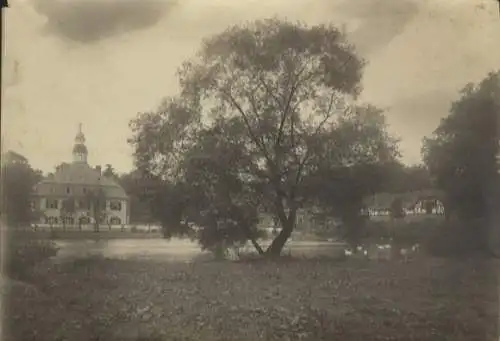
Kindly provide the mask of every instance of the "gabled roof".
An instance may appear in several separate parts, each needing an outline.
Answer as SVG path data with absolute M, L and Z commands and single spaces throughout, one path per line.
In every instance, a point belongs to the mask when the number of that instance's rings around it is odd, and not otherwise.
M 44 179 L 36 185 L 36 193 L 39 195 L 47 195 L 51 193 L 51 188 L 54 184 L 67 185 L 80 185 L 92 187 L 101 187 L 105 192 L 107 197 L 124 198 L 128 198 L 127 194 L 121 186 L 111 179 L 102 175 L 100 171 L 90 167 L 87 163 L 63 163 L 56 171 L 53 175 Z
M 442 191 L 435 189 L 425 189 L 427 190 L 414 191 L 410 192 L 398 193 L 378 193 L 372 196 L 367 196 L 364 200 L 365 205 L 369 208 L 376 209 L 389 209 L 396 198 L 400 198 L 403 203 L 403 207 L 407 208 L 412 206 L 420 200 L 429 199 L 437 199 L 443 201 L 444 199 L 444 194 Z

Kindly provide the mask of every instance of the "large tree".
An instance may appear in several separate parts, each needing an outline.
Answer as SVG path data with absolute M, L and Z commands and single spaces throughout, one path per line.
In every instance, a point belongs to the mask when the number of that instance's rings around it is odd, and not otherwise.
M 387 180 L 384 184 L 382 191 L 392 193 L 401 193 L 426 190 L 436 187 L 434 181 L 428 169 L 425 165 L 414 165 L 408 166 L 398 162 L 396 162 L 387 169 Z
M 34 186 L 42 179 L 42 175 L 41 171 L 35 170 L 31 167 L 28 160 L 24 156 L 12 151 L 10 151 L 2 155 L 2 166 L 1 175 L 2 187 L 1 191 L 2 197 L 1 210 L 2 208 L 2 214 L 10 226 L 17 226 L 30 223 L 35 218 L 36 210 L 31 206 L 31 202 Z
M 217 200 L 232 200 L 226 207 L 235 209 L 230 215 L 251 216 L 249 207 L 255 203 L 276 217 L 281 229 L 267 250 L 267 254 L 278 255 L 293 231 L 298 209 L 310 199 L 304 180 L 317 170 L 366 162 L 375 162 L 393 157 L 392 139 L 371 139 L 385 134 L 380 134 L 380 116 L 372 106 L 356 106 L 351 103 L 359 94 L 363 63 L 341 32 L 331 25 L 306 26 L 276 19 L 268 19 L 230 28 L 220 34 L 205 40 L 196 58 L 185 63 L 179 70 L 180 86 L 181 90 L 178 96 L 165 100 L 157 112 L 141 113 L 131 124 L 133 135 L 129 142 L 135 147 L 136 166 L 170 181 L 190 185 L 197 180 L 204 188 L 194 193 L 217 196 Z M 335 146 L 334 141 L 348 143 L 349 139 L 335 138 L 341 132 L 352 138 L 349 142 L 366 142 L 361 148 L 350 145 Z M 220 208 L 212 208 L 213 226 L 220 222 Z M 369 130 L 362 131 L 357 130 L 365 120 L 372 123 Z M 192 178 L 193 160 L 198 161 L 198 175 Z M 206 170 L 204 177 L 199 174 L 201 170 Z M 222 166 L 230 167 L 223 171 Z
M 106 163 L 105 168 L 102 174 L 106 177 L 112 180 L 117 181 L 119 182 L 120 176 L 117 174 L 115 170 L 111 164 L 107 164 Z
M 155 219 L 152 213 L 152 204 L 151 206 L 152 199 L 157 197 L 156 192 L 163 184 L 159 178 L 150 176 L 138 170 L 134 170 L 130 172 L 120 175 L 117 181 L 124 189 L 130 199 L 130 222 L 135 224 L 140 223 L 138 224 L 150 223 L 154 221 Z
M 437 184 L 446 194 L 446 209 L 448 213 L 454 213 L 465 225 L 475 229 L 467 238 L 474 236 L 483 247 L 487 237 L 486 228 L 488 224 L 484 218 L 492 217 L 492 213 L 497 209 L 498 171 L 496 160 L 499 150 L 499 142 L 498 133 L 500 110 L 500 73 L 491 73 L 483 80 L 477 84 L 467 84 L 460 94 L 460 98 L 452 104 L 449 115 L 443 119 L 431 137 L 424 139 L 423 152 L 425 161 Z M 478 219 L 483 219 L 482 223 L 474 224 Z

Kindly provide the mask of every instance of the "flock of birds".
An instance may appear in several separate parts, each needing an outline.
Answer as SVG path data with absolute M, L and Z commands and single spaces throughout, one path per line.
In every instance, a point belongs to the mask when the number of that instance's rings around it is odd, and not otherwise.
M 381 245 L 377 245 L 367 248 L 359 246 L 354 250 L 350 248 L 345 249 L 344 252 L 345 256 L 350 257 L 357 255 L 367 258 L 378 260 L 389 260 L 393 257 L 392 248 L 390 244 L 383 244 Z M 403 257 L 404 260 L 407 260 L 410 255 L 415 253 L 420 250 L 420 244 L 416 244 L 409 248 L 401 248 L 399 251 L 399 255 Z

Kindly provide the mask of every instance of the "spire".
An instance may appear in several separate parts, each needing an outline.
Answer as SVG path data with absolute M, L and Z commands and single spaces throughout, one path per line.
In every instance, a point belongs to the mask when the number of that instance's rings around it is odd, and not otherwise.
M 75 143 L 73 149 L 73 162 L 83 163 L 87 163 L 87 157 L 88 153 L 87 149 L 85 145 L 85 137 L 82 131 L 82 125 L 80 122 L 78 126 L 78 130 L 77 134 L 75 138 Z
M 84 144 L 85 142 L 85 137 L 82 131 L 82 123 L 79 123 L 78 127 L 78 131 L 76 136 L 75 139 L 75 144 Z

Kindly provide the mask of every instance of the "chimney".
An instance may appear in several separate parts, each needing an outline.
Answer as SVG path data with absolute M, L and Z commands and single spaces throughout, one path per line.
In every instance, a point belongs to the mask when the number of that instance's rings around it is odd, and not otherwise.
M 100 173 L 98 174 L 101 174 L 101 166 L 99 165 L 97 166 L 95 166 L 95 170 Z

